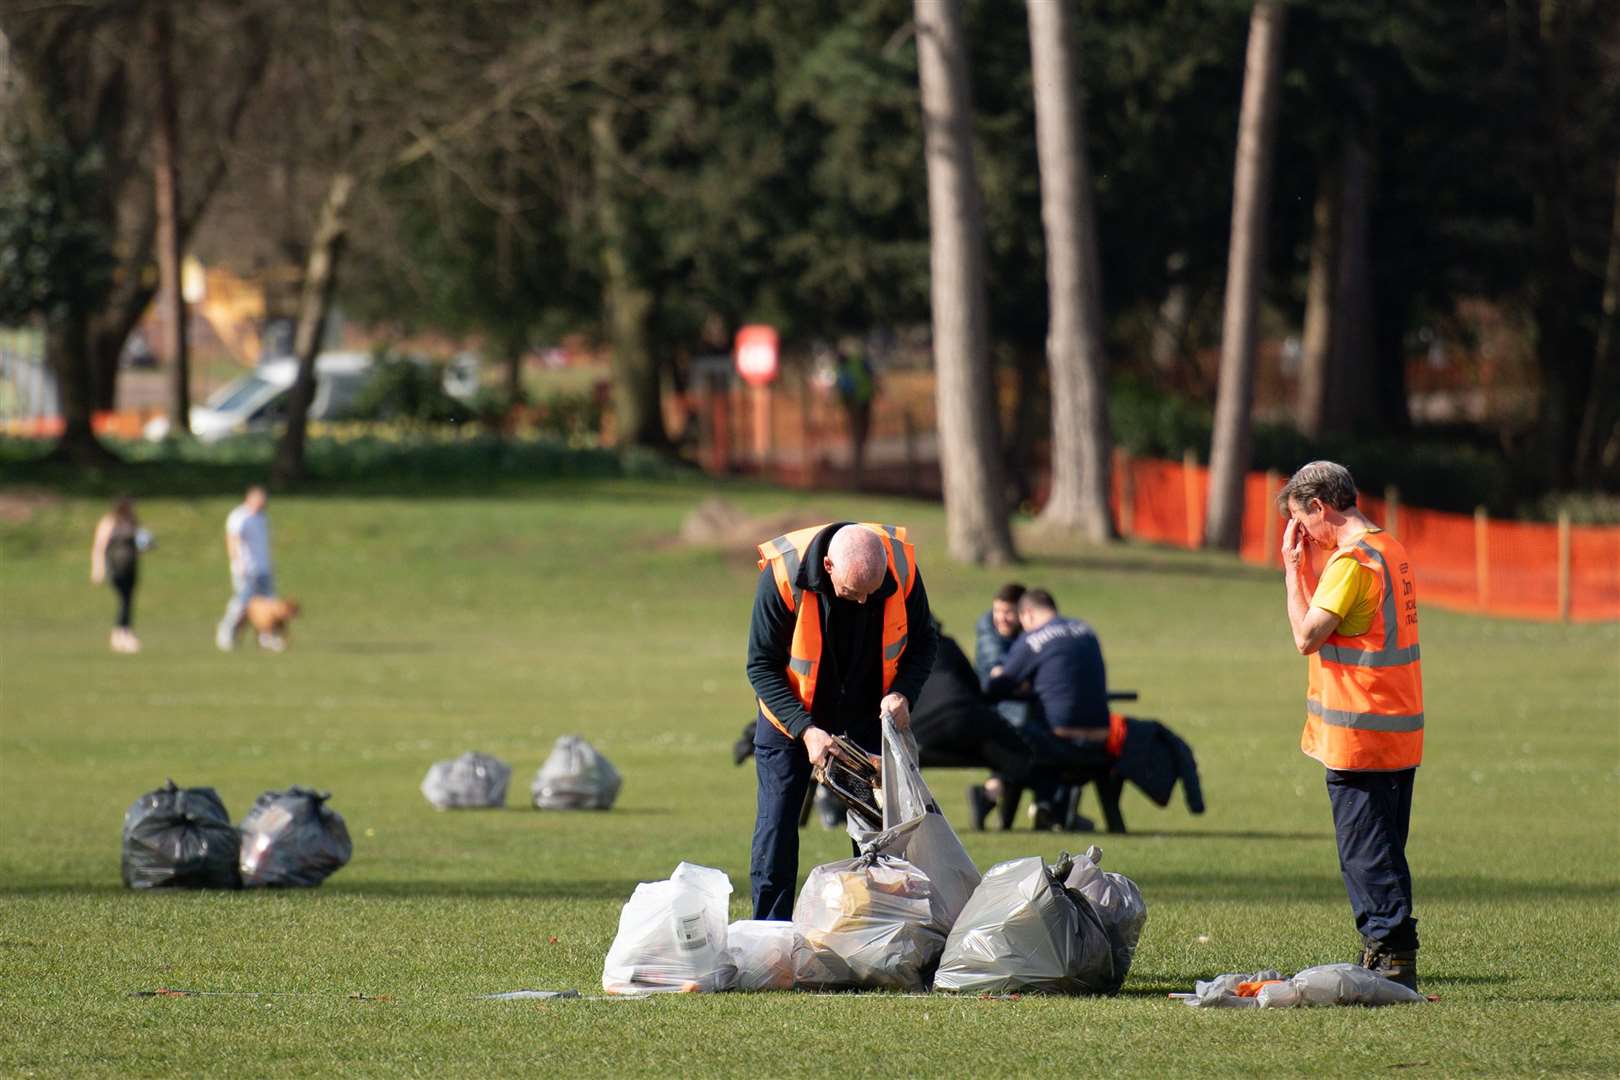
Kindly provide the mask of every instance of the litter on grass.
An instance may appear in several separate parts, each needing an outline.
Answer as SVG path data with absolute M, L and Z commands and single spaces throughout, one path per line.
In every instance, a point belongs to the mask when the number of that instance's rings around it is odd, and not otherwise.
M 533 807 L 547 810 L 610 809 L 622 786 L 622 778 L 613 765 L 582 737 L 570 735 L 558 738 L 550 754 L 539 770 L 531 786 Z
M 165 786 L 140 796 L 126 811 L 123 827 L 121 867 L 123 883 L 134 890 L 166 887 L 235 889 L 240 885 L 238 866 L 240 839 L 217 792 L 212 787 L 180 788 L 170 779 Z
M 315 886 L 351 860 L 352 843 L 343 817 L 325 804 L 331 794 L 294 785 L 286 791 L 267 791 L 260 795 L 241 825 L 241 849 L 240 872 L 244 887 Z
M 1423 1003 L 1429 1000 L 1423 995 L 1357 964 L 1336 963 L 1307 968 L 1288 979 L 1272 968 L 1251 973 L 1223 974 L 1212 980 L 1198 981 L 1192 994 L 1176 994 L 1171 997 L 1193 1007 L 1282 1008 L 1313 1006 L 1376 1006 Z
M 496 757 L 474 751 L 468 751 L 457 758 L 433 763 L 419 787 L 432 806 L 440 810 L 458 808 L 498 808 L 504 806 L 511 773 L 511 766 Z
M 729 897 L 733 890 L 727 874 L 717 869 L 681 862 L 668 880 L 640 883 L 621 911 L 618 930 L 604 962 L 603 989 L 609 993 L 628 994 L 647 992 L 714 992 L 730 988 L 734 973 L 727 947 Z

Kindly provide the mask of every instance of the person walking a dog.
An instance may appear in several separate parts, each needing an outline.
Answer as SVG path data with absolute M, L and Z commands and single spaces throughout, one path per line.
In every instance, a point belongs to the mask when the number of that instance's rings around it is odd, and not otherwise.
M 1277 495 L 1277 507 L 1288 519 L 1282 542 L 1288 619 L 1297 651 L 1308 658 L 1307 714 L 1300 745 L 1303 752 L 1324 765 L 1343 879 L 1363 945 L 1362 965 L 1415 990 L 1418 946 L 1411 874 L 1405 853 L 1416 769 L 1421 763 L 1424 725 L 1416 588 L 1410 560 L 1403 546 L 1357 510 L 1357 489 L 1349 471 L 1335 462 L 1315 461 L 1299 469 Z M 1329 552 L 1319 580 L 1313 572 L 1308 548 L 1314 544 Z
M 259 484 L 247 489 L 242 503 L 233 509 L 227 517 L 225 528 L 225 544 L 231 576 L 232 594 L 216 632 L 216 644 L 221 651 L 232 651 L 249 602 L 253 597 L 275 597 L 275 590 L 271 554 L 266 490 Z
M 751 858 L 751 880 L 755 919 L 786 921 L 792 917 L 797 881 L 799 846 L 798 820 L 814 766 L 820 763 L 834 735 L 842 734 L 870 753 L 881 751 L 881 714 L 889 714 L 904 728 L 935 659 L 937 636 L 914 551 L 902 527 L 866 523 L 836 522 L 790 532 L 758 546 L 760 572 L 751 620 L 747 672 L 757 703 L 754 743 L 758 790 Z

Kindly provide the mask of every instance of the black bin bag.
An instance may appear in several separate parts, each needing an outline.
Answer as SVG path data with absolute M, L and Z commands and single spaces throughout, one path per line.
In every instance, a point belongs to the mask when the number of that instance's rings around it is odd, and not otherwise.
M 240 885 L 238 873 L 239 835 L 213 787 L 179 788 L 171 779 L 161 788 L 142 795 L 128 808 L 124 817 L 121 866 L 124 885 L 137 889 L 168 887 L 237 889 Z
M 353 846 L 343 817 L 325 804 L 330 794 L 294 785 L 285 791 L 269 790 L 260 795 L 242 823 L 240 870 L 243 887 L 316 886 L 350 860 Z

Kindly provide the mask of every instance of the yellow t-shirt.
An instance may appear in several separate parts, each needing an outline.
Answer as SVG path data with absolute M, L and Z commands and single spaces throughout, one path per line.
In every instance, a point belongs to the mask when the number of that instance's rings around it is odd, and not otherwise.
M 1376 583 L 1374 573 L 1354 558 L 1347 555 L 1334 558 L 1324 571 L 1312 598 L 1312 606 L 1324 609 L 1340 616 L 1341 621 L 1335 633 L 1345 636 L 1355 636 L 1366 632 L 1370 626 L 1374 615 L 1374 603 L 1372 597 Z

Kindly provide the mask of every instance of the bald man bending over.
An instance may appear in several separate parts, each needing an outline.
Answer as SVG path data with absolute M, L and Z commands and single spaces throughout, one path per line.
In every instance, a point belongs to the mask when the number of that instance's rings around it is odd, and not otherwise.
M 833 735 L 842 734 L 874 754 L 881 750 L 881 713 L 890 713 L 901 726 L 909 725 L 910 711 L 931 669 L 938 644 L 915 555 L 903 528 L 877 524 L 839 522 L 795 531 L 758 546 L 761 571 L 752 615 L 747 670 L 759 706 L 754 741 L 759 786 L 751 865 L 755 919 L 791 920 L 797 884 L 799 815 L 815 763 L 819 763 Z

